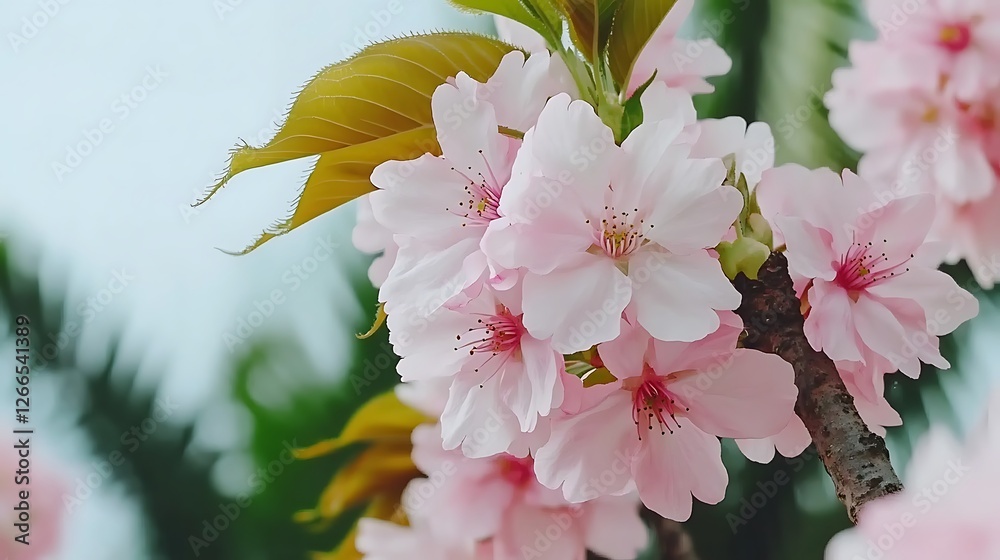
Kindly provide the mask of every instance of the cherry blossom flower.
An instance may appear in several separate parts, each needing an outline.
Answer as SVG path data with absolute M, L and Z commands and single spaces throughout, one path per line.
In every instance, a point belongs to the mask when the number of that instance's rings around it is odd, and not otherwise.
M 541 486 L 535 479 L 531 457 L 520 458 L 505 454 L 483 459 L 468 458 L 457 452 L 441 449 L 439 427 L 421 425 L 413 434 L 413 460 L 429 478 L 412 481 L 404 493 L 403 505 L 409 519 L 419 526 L 424 526 L 443 543 L 464 544 L 467 551 L 472 543 L 487 543 L 494 560 L 519 560 L 526 557 L 556 560 L 580 560 L 588 549 L 610 559 L 631 560 L 644 548 L 648 534 L 638 514 L 638 501 L 632 496 L 605 497 L 577 505 L 567 503 L 558 493 Z
M 1000 278 L 1000 220 L 995 219 L 1000 213 L 1000 188 L 994 187 L 993 193 L 984 200 L 963 204 L 957 204 L 939 197 L 937 218 L 931 236 L 946 243 L 950 250 L 945 257 L 946 262 L 953 264 L 964 258 L 978 283 L 985 289 L 992 289 Z
M 562 403 L 564 366 L 563 356 L 552 349 L 550 342 L 534 338 L 523 327 L 519 289 L 497 292 L 487 288 L 474 300 L 456 310 L 441 308 L 426 320 L 411 317 L 402 312 L 389 316 L 390 339 L 401 358 L 397 368 L 404 382 L 450 377 L 449 397 L 441 415 L 445 448 L 452 449 L 461 446 L 467 456 L 488 456 L 508 450 L 520 434 L 533 432 L 540 417 L 545 417 Z M 490 437 L 472 437 L 485 430 Z
M 766 171 L 756 193 L 763 213 L 781 234 L 786 243 L 789 269 L 795 276 L 809 280 L 803 297 L 808 306 L 804 331 L 814 349 L 823 351 L 835 361 L 861 362 L 883 372 L 898 369 L 912 377 L 919 375 L 921 361 L 943 368 L 950 367 L 938 350 L 938 338 L 978 314 L 979 302 L 948 275 L 935 269 L 936 264 L 921 250 L 934 216 L 934 201 L 931 195 L 916 195 L 882 202 L 874 191 L 852 172 L 845 171 L 842 179 L 828 169 L 812 171 L 791 164 Z
M 867 179 L 893 185 L 896 193 L 931 192 L 961 203 L 982 199 L 991 193 L 995 185 L 996 165 L 1000 160 L 994 102 L 959 103 L 940 89 L 940 75 L 922 59 L 907 52 L 895 51 L 881 44 L 855 43 L 850 48 L 853 67 L 836 71 L 833 78 L 834 88 L 826 97 L 831 125 L 853 148 L 866 152 L 859 166 L 859 172 Z
M 708 77 L 719 76 L 728 73 L 732 66 L 732 61 L 721 47 L 711 39 L 706 37 L 694 41 L 678 37 L 679 31 L 692 12 L 695 0 L 679 0 L 671 9 L 643 50 L 635 64 L 627 91 L 629 97 L 655 74 L 655 79 L 673 88 L 681 88 L 692 94 L 713 92 L 715 88 L 704 79 Z
M 1000 486 L 996 479 L 996 465 L 1000 457 L 1000 432 L 993 430 L 972 435 L 964 449 L 944 430 L 935 427 L 916 449 L 905 478 L 905 490 L 870 503 L 861 511 L 858 526 L 838 534 L 828 545 L 825 556 L 826 560 L 852 560 L 856 558 L 880 558 L 884 560 L 936 560 L 940 558 L 961 558 L 965 560 L 991 560 L 1000 557 L 1000 534 L 996 530 L 996 520 L 1000 512 Z
M 389 161 L 373 171 L 372 182 L 379 190 L 369 195 L 376 221 L 392 233 L 400 251 L 379 293 L 388 314 L 405 304 L 425 317 L 445 304 L 453 303 L 468 289 L 473 297 L 488 276 L 488 265 L 479 245 L 488 223 L 498 217 L 497 210 L 501 194 L 510 177 L 511 169 L 520 141 L 501 134 L 498 127 L 525 128 L 533 123 L 549 96 L 566 89 L 562 79 L 553 71 L 549 54 L 537 54 L 526 60 L 521 52 L 513 52 L 505 56 L 493 77 L 483 85 L 461 72 L 452 83 L 441 85 L 432 96 L 432 108 L 435 127 L 443 155 L 439 157 L 429 154 L 409 162 Z
M 623 321 L 621 337 L 598 347 L 601 359 L 618 381 L 586 390 L 580 413 L 552 420 L 550 440 L 536 454 L 535 470 L 540 482 L 550 488 L 561 488 L 566 499 L 574 503 L 599 495 L 615 495 L 629 490 L 634 483 L 645 506 L 665 517 L 683 522 L 691 514 L 692 496 L 711 505 L 723 499 L 729 478 L 721 459 L 721 447 L 718 437 L 763 438 L 778 434 L 791 420 L 797 391 L 791 366 L 776 355 L 735 347 L 743 324 L 732 312 L 721 317 L 721 327 L 709 337 L 694 343 L 656 341 L 640 328 Z
M 917 3 L 905 3 L 900 0 L 867 0 L 866 4 L 870 19 L 879 31 L 881 42 L 893 48 L 908 52 L 926 65 L 939 69 L 948 75 L 948 87 L 961 99 L 975 99 L 985 88 L 1000 85 L 1000 76 L 994 71 L 1000 59 L 1000 5 L 989 0 L 927 0 Z
M 718 328 L 717 310 L 735 309 L 741 299 L 707 249 L 718 244 L 741 210 L 742 197 L 734 188 L 722 185 L 727 170 L 719 159 L 691 159 L 689 145 L 676 142 L 684 135 L 688 117 L 682 105 L 670 109 L 657 102 L 670 94 L 662 84 L 648 89 L 641 100 L 650 110 L 645 121 L 620 146 L 589 104 L 562 94 L 551 99 L 534 128 L 528 132 L 498 209 L 501 218 L 491 223 L 481 245 L 489 258 L 503 268 L 527 270 L 523 283 L 524 327 L 537 339 L 551 339 L 554 348 L 565 355 L 617 337 L 621 313 L 630 302 L 635 302 L 639 323 L 656 337 L 666 340 L 696 341 Z

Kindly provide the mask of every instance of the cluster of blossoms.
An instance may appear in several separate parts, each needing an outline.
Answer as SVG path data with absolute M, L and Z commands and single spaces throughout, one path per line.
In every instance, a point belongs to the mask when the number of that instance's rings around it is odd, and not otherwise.
M 961 558 L 965 560 L 991 560 L 1000 557 L 1000 534 L 996 530 L 996 520 L 1000 512 L 1000 486 L 995 475 L 1000 456 L 1000 399 L 995 399 L 995 409 L 987 425 L 981 426 L 970 434 L 963 447 L 945 430 L 938 427 L 926 435 L 917 448 L 908 468 L 903 492 L 874 501 L 863 510 L 857 527 L 839 534 L 828 545 L 825 560 L 854 560 L 860 558 L 891 560 L 936 560 L 942 558 Z
M 922 362 L 945 368 L 937 340 L 979 312 L 976 300 L 941 271 L 932 244 L 924 243 L 936 208 L 933 195 L 917 194 L 886 199 L 854 174 L 773 165 L 774 141 L 767 126 L 738 119 L 698 120 L 690 95 L 708 90 L 704 77 L 726 72 L 730 64 L 721 49 L 698 46 L 703 56 L 677 64 L 686 43 L 675 36 L 692 3 L 679 1 L 636 64 L 638 74 L 627 89 L 641 100 L 642 122 L 622 140 L 580 93 L 565 63 L 540 45 L 532 54 L 510 52 L 485 84 L 462 73 L 437 89 L 431 103 L 441 154 L 382 164 L 371 177 L 377 190 L 364 199 L 355 241 L 364 250 L 384 252 L 369 273 L 380 292 L 404 390 L 420 386 L 422 408 L 440 421 L 413 431 L 413 461 L 428 478 L 411 481 L 402 501 L 409 527 L 368 519 L 359 526 L 357 549 L 373 560 L 409 559 L 415 546 L 446 559 L 583 558 L 587 548 L 611 559 L 633 559 L 647 542 L 637 503 L 671 520 L 688 520 L 694 499 L 714 505 L 724 498 L 728 481 L 719 438 L 733 438 L 750 460 L 766 462 L 777 452 L 794 457 L 810 444 L 810 436 L 793 410 L 797 394 L 792 367 L 777 356 L 741 347 L 740 295 L 726 276 L 733 247 L 783 245 L 803 308 L 807 340 L 835 361 L 862 415 L 874 431 L 900 421 L 883 396 L 883 374 L 899 369 L 916 377 Z
M 850 146 L 865 153 L 858 172 L 876 187 L 883 199 L 916 193 L 932 193 L 938 201 L 931 237 L 946 243 L 941 257 L 950 262 L 965 258 L 982 287 L 990 289 L 1000 276 L 1000 225 L 994 217 L 1000 210 L 1000 72 L 1000 4 L 991 0 L 865 0 L 870 20 L 879 33 L 875 42 L 853 42 L 850 47 L 851 67 L 835 72 L 832 91 L 827 95 L 831 124 Z

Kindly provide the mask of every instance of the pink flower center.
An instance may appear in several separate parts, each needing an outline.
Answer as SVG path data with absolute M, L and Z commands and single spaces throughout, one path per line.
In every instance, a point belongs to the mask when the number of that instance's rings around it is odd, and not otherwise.
M 659 430 L 660 435 L 672 434 L 675 428 L 680 429 L 676 416 L 690 409 L 681 405 L 675 395 L 668 390 L 664 378 L 655 374 L 647 365 L 642 377 L 636 378 L 629 378 L 624 381 L 623 388 L 632 392 L 633 412 L 633 417 L 639 439 L 642 440 L 642 432 L 652 432 L 655 424 Z M 674 428 L 669 425 L 674 424 Z
M 631 213 L 625 211 L 619 212 L 612 206 L 605 206 L 605 215 L 598 224 L 588 218 L 587 223 L 595 225 L 595 245 L 608 256 L 614 259 L 621 259 L 627 257 L 644 244 L 645 240 L 644 234 L 646 225 L 644 219 L 638 219 L 638 208 L 634 209 Z
M 446 208 L 446 210 L 469 220 L 461 225 L 487 225 L 492 221 L 499 218 L 499 211 L 500 199 L 504 185 L 497 177 L 483 151 L 479 149 L 479 153 L 482 157 L 488 173 L 488 177 L 480 173 L 473 174 L 473 167 L 463 171 L 453 167 L 452 170 L 462 176 L 467 182 L 464 188 L 468 198 L 459 202 L 459 211 L 454 211 L 450 208 Z
M 505 454 L 498 457 L 496 460 L 500 473 L 501 477 L 513 486 L 519 488 L 526 486 L 535 480 L 533 468 L 533 459 L 530 457 L 520 458 L 510 455 Z
M 971 26 L 967 23 L 956 23 L 943 26 L 940 30 L 937 43 L 950 52 L 955 53 L 962 52 L 970 46 L 972 38 Z
M 465 343 L 455 347 L 455 350 L 468 350 L 470 356 L 478 354 L 490 354 L 489 359 L 502 354 L 506 354 L 519 349 L 521 338 L 525 331 L 520 316 L 515 316 L 504 306 L 498 305 L 495 315 L 485 315 L 477 321 L 477 326 L 468 329 L 467 333 L 457 335 L 457 340 Z M 479 371 L 478 367 L 475 371 Z
M 907 258 L 901 258 L 898 254 L 894 255 L 887 239 L 880 243 L 870 242 L 864 244 L 860 243 L 853 243 L 841 260 L 838 266 L 835 282 L 842 287 L 850 292 L 859 292 L 888 278 L 896 276 L 906 272 L 910 269 L 904 267 L 914 255 L 910 254 Z

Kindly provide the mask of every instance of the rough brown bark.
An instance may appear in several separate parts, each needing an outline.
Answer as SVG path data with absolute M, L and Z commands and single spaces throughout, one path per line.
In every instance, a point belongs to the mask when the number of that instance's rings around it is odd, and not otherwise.
M 658 552 L 657 560 L 698 560 L 692 540 L 682 523 L 665 519 L 643 507 L 642 516 L 653 530 L 656 536 Z M 606 560 L 596 554 L 588 553 L 588 560 Z
M 759 271 L 758 280 L 754 281 L 740 274 L 734 283 L 743 296 L 743 302 L 737 313 L 742 317 L 746 330 L 744 346 L 781 356 L 793 366 L 799 391 L 796 410 L 812 437 L 820 457 L 834 483 L 838 496 L 847 508 L 850 519 L 856 524 L 859 510 L 870 501 L 902 490 L 902 485 L 891 464 L 884 440 L 869 431 L 859 415 L 832 361 L 824 354 L 813 350 L 805 337 L 799 299 L 795 296 L 785 257 L 779 253 L 773 253 Z

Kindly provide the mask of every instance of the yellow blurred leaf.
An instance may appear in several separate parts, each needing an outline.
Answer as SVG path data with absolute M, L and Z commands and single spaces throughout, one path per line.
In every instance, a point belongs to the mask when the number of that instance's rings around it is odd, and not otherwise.
M 379 303 L 374 321 L 372 326 L 366 333 L 358 334 L 356 338 L 364 340 L 374 335 L 385 322 L 387 315 L 384 310 L 384 303 Z
M 355 412 L 339 436 L 296 451 L 296 456 L 301 459 L 309 459 L 328 454 L 354 443 L 373 442 L 410 444 L 410 437 L 413 429 L 420 424 L 430 422 L 430 418 L 400 402 L 392 390 L 371 399 Z
M 203 204 L 238 174 L 251 169 L 315 155 L 320 156 L 289 218 L 272 226 L 243 253 L 249 252 L 275 236 L 284 234 L 318 216 L 372 190 L 370 175 L 374 168 L 385 161 L 413 159 L 424 153 L 439 153 L 431 113 L 431 97 L 436 88 L 462 71 L 483 83 L 493 74 L 503 56 L 516 48 L 496 39 L 474 34 L 454 32 L 411 36 L 369 46 L 352 58 L 325 68 L 303 88 L 293 103 L 286 120 L 273 139 L 262 147 L 241 146 L 233 151 L 228 168 L 222 177 L 197 204 Z
M 410 455 L 412 447 L 408 445 L 374 445 L 362 451 L 359 455 L 337 472 L 333 479 L 323 492 L 316 509 L 319 516 L 328 518 L 339 516 L 347 510 L 369 502 L 379 495 L 387 494 L 398 497 L 409 482 L 415 478 L 422 476 L 413 463 Z
M 609 66 L 614 80 L 624 89 L 628 87 L 635 62 L 677 0 L 621 0 L 621 5 L 613 24 L 608 50 Z

